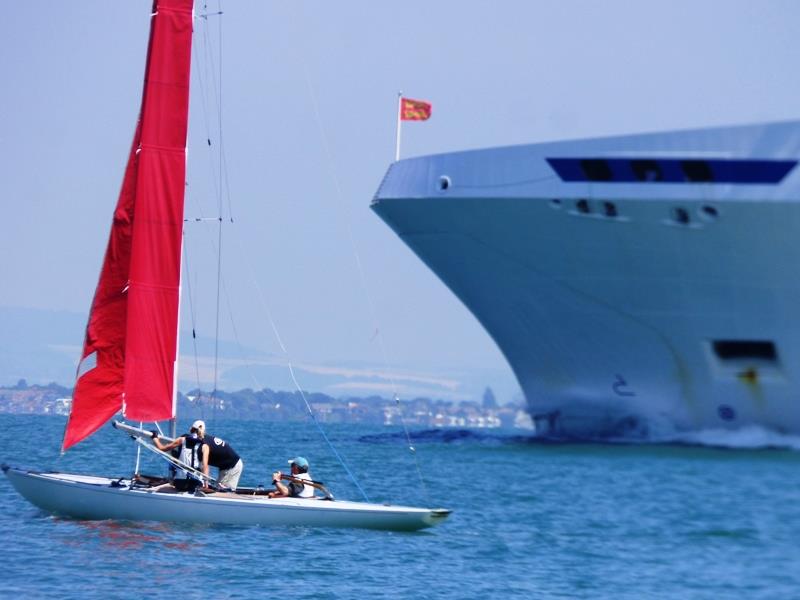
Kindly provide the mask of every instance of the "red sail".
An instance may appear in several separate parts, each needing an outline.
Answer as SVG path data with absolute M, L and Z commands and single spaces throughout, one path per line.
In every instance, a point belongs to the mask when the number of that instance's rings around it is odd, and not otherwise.
M 163 420 L 174 416 L 173 389 L 177 347 L 181 244 L 185 174 L 193 0 L 154 0 L 141 111 L 113 221 L 104 261 L 91 309 L 73 397 L 73 404 L 61 448 L 65 450 L 90 435 L 122 408 L 128 418 L 141 421 Z

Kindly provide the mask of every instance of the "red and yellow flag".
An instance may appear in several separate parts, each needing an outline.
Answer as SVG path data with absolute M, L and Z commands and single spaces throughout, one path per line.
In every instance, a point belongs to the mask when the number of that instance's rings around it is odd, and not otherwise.
M 428 102 L 406 98 L 401 98 L 400 115 L 401 120 L 426 120 L 430 118 L 432 110 L 432 105 Z

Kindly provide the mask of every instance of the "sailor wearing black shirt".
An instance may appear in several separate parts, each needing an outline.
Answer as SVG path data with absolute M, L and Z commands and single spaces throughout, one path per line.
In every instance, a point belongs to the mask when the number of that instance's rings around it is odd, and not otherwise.
M 217 480 L 221 486 L 236 489 L 243 470 L 243 462 L 237 452 L 224 440 L 205 432 L 205 423 L 199 419 L 193 425 L 208 451 L 203 453 L 203 473 L 209 475 L 209 466 L 219 468 Z

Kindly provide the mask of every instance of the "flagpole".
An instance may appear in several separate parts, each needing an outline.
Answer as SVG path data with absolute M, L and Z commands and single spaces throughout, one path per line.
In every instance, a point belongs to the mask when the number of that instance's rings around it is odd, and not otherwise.
M 395 162 L 399 161 L 400 153 L 401 129 L 401 111 L 402 95 L 402 91 L 399 91 L 398 94 L 397 114 L 396 135 L 396 147 Z

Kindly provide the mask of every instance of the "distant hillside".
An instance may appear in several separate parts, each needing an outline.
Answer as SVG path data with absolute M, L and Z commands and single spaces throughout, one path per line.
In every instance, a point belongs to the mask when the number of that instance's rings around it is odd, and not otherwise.
M 425 397 L 459 401 L 480 399 L 486 387 L 491 386 L 501 404 L 511 401 L 521 401 L 520 391 L 510 372 L 504 370 L 447 368 L 443 369 L 392 366 L 388 369 L 364 362 L 345 361 L 312 364 L 300 363 L 294 365 L 295 374 L 302 388 L 338 397 L 380 395 L 390 398 L 396 389 L 401 398 Z M 87 317 L 79 313 L 21 308 L 0 307 L 0 386 L 14 386 L 21 378 L 32 384 L 56 383 L 70 388 L 73 384 Z M 291 390 L 295 387 L 288 368 L 281 358 L 250 348 L 241 348 L 231 341 L 219 340 L 218 388 L 222 390 L 269 388 Z M 214 360 L 214 339 L 198 337 L 193 343 L 190 333 L 183 332 L 181 338 L 180 389 L 185 391 L 199 386 L 208 389 L 213 387 Z M 197 357 L 192 352 L 196 343 Z
M 26 379 L 31 382 L 40 383 L 56 382 L 65 385 L 71 385 L 75 375 L 75 370 L 80 351 L 80 344 L 86 324 L 86 315 L 62 311 L 45 311 L 35 309 L 0 307 L 0 385 L 13 385 L 20 379 Z

